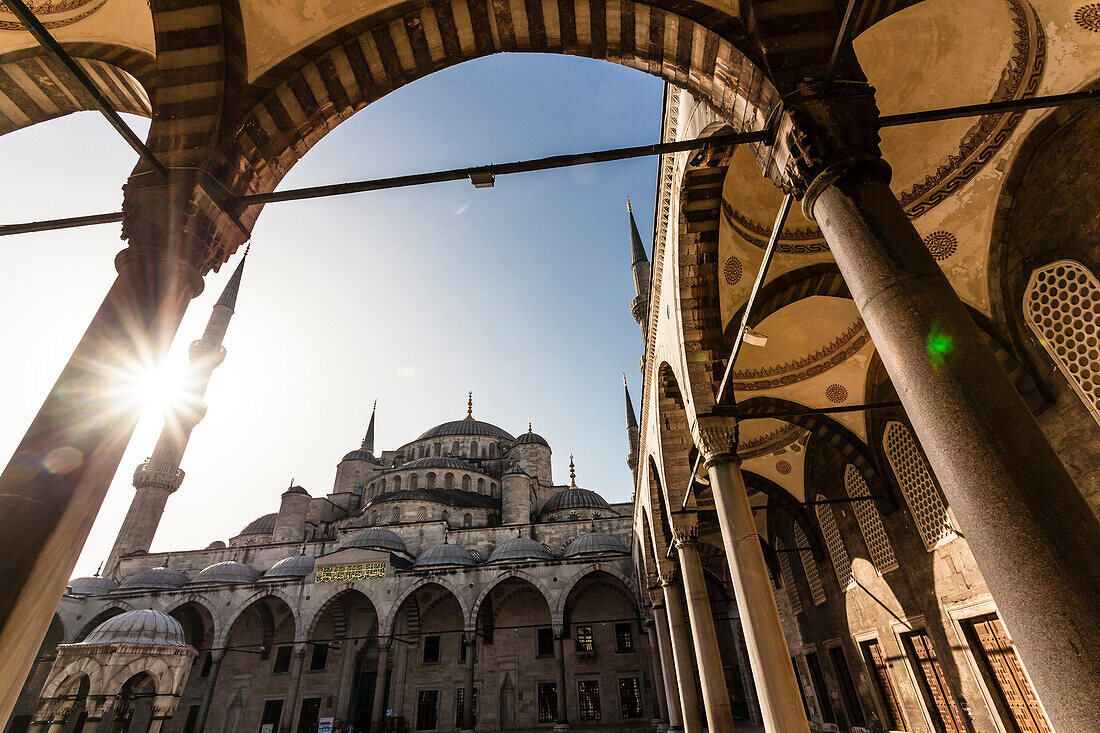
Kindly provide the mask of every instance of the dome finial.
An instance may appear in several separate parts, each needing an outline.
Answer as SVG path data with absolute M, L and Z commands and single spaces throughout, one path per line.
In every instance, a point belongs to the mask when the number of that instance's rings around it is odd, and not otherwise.
M 471 420 L 473 419 L 472 414 L 472 391 L 468 392 L 468 396 L 467 413 L 466 419 Z
M 626 200 L 627 201 L 627 205 L 628 213 L 632 213 L 632 209 L 630 199 L 628 196 Z
M 529 422 L 529 428 L 528 433 L 531 434 L 532 434 L 533 430 L 532 429 L 532 424 L 533 423 Z
M 577 488 L 576 481 L 575 482 L 576 475 L 573 455 L 571 453 L 570 458 L 570 473 L 571 481 L 570 488 Z
M 101 562 L 98 567 L 93 577 L 100 577 L 100 574 L 102 570 L 103 564 L 103 562 Z

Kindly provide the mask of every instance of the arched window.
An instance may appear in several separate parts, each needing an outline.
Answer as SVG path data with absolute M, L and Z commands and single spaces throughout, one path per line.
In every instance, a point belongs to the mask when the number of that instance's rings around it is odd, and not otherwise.
M 378 511 L 373 511 L 371 515 L 371 526 L 376 526 L 378 523 Z
M 470 475 L 463 475 L 461 484 L 462 490 L 466 491 L 470 491 Z
M 454 487 L 454 475 L 451 473 L 446 473 L 444 479 L 444 489 L 448 490 L 452 490 Z
M 401 516 L 401 511 L 399 506 L 395 506 L 392 508 L 391 519 L 391 523 L 395 524 L 400 522 Z
M 1095 275 L 1079 262 L 1061 259 L 1033 271 L 1026 287 L 1023 299 L 1023 311 L 1025 322 L 1074 389 L 1096 421 L 1100 423 L 1100 311 L 1100 282 Z
M 850 560 L 838 527 L 832 505 L 820 503 L 815 506 L 817 516 L 830 556 L 839 585 L 842 590 L 847 590 L 855 586 Z M 819 493 L 815 499 L 820 502 L 825 501 L 825 497 Z
M 463 515 L 463 526 L 467 528 L 472 527 L 472 516 L 469 512 Z
M 416 514 L 416 522 L 423 522 L 427 521 L 427 510 L 425 506 L 418 506 Z
M 793 534 L 810 590 L 815 605 L 819 605 L 825 602 L 826 598 L 812 551 L 804 548 L 809 548 L 809 542 L 800 524 L 793 522 Z
M 884 429 L 883 444 L 888 460 L 900 486 L 925 545 L 928 551 L 956 537 L 944 504 L 915 439 L 908 427 L 897 421 L 889 421 Z
M 485 482 L 484 478 L 479 478 L 477 484 L 477 492 L 483 494 L 485 493 Z
M 436 482 L 436 474 L 433 472 L 429 472 L 426 477 L 428 489 L 434 489 Z
M 374 496 L 375 494 L 375 486 L 373 483 L 368 486 L 368 492 L 370 496 Z
M 497 454 L 497 446 L 496 442 L 489 445 L 489 456 L 495 458 Z
M 478 441 L 474 440 L 475 441 L 471 441 L 471 456 L 476 458 L 478 455 Z
M 445 510 L 441 513 L 441 517 L 442 521 L 449 524 L 449 511 Z
M 898 564 L 889 539 L 885 531 L 878 508 L 874 501 L 854 501 L 852 505 L 872 561 L 880 575 L 898 568 Z M 849 497 L 854 499 L 869 498 L 870 494 L 866 483 L 859 471 L 851 464 L 847 464 L 844 477 L 846 490 Z
M 426 446 L 424 445 L 420 445 L 418 451 L 418 458 L 422 458 L 426 456 Z
M 789 555 L 781 540 L 777 538 L 775 544 L 779 562 L 782 581 L 785 587 L 789 602 L 792 608 L 792 612 L 797 615 L 802 613 L 803 609 L 790 562 Z
M 397 491 L 400 490 L 401 484 L 401 478 L 399 475 L 394 477 L 393 482 L 393 491 Z
M 495 497 L 499 496 L 496 482 L 492 482 L 490 485 L 490 494 Z
M 452 450 L 451 452 L 453 456 L 458 456 L 460 453 L 460 441 L 454 440 L 452 446 Z
M 437 442 L 433 447 L 434 452 L 434 456 L 437 457 L 441 456 L 442 444 Z
M 414 490 L 419 488 L 419 479 L 418 474 L 413 473 L 409 478 L 409 486 L 410 490 Z

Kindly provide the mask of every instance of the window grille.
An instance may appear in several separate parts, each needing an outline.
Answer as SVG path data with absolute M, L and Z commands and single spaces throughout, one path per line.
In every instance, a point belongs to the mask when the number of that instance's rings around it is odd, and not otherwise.
M 599 721 L 601 718 L 601 713 L 598 681 L 592 680 L 583 680 L 578 682 L 578 697 L 581 721 Z
M 556 683 L 539 683 L 537 688 L 538 708 L 538 723 L 551 723 L 556 722 L 557 716 L 557 704 Z
M 615 623 L 616 651 L 621 653 L 634 651 L 634 645 L 632 631 L 632 627 L 630 623 Z
M 463 527 L 467 527 L 467 528 L 472 526 L 472 516 L 469 512 L 463 515 Z
M 277 648 L 272 670 L 273 674 L 287 673 L 289 669 L 293 650 L 291 646 L 282 646 Z
M 424 637 L 424 642 L 423 655 L 422 659 L 424 664 L 431 664 L 438 663 L 440 659 L 440 655 L 441 637 L 437 635 L 433 635 Z
M 781 576 L 793 613 L 797 615 L 802 613 L 803 609 L 798 591 L 795 582 L 793 573 L 789 559 L 789 553 L 786 552 L 782 542 L 777 539 L 775 543 L 781 572 Z
M 455 693 L 455 727 L 459 729 L 465 728 L 463 715 L 465 691 L 464 687 L 458 687 Z M 474 687 L 472 697 L 472 712 L 475 724 L 477 719 L 478 689 Z
M 594 652 L 594 646 L 593 627 L 590 625 L 580 625 L 576 627 L 576 648 L 578 652 Z
M 401 515 L 401 511 L 399 507 L 395 506 L 392 510 L 391 517 L 391 523 L 395 524 L 400 522 Z
M 416 519 L 417 522 L 423 522 L 427 520 L 427 510 L 425 506 L 421 506 L 417 508 Z
M 319 671 L 324 670 L 327 666 L 328 651 L 329 647 L 327 643 L 315 643 L 311 645 L 312 649 L 309 671 Z
M 1023 312 L 1026 323 L 1077 393 L 1095 420 L 1100 423 L 1100 302 L 1100 280 L 1078 261 L 1060 260 L 1033 271 L 1024 293 Z
M 643 711 L 639 678 L 635 677 L 619 679 L 620 714 L 622 719 L 634 719 L 643 717 Z
M 800 549 L 799 554 L 815 606 L 825 602 L 826 598 L 812 551 L 807 549 Z M 792 527 L 797 548 L 809 548 L 809 542 L 799 523 L 795 522 Z
M 944 504 L 914 437 L 909 428 L 897 421 L 889 421 L 884 432 L 883 443 L 888 460 L 902 490 L 926 547 L 930 551 L 940 544 L 956 537 Z
M 852 506 L 872 560 L 880 575 L 898 568 L 898 564 L 888 537 L 885 531 L 877 505 L 872 501 L 854 501 Z M 871 497 L 866 483 L 859 471 L 851 464 L 847 464 L 845 471 L 845 485 L 848 496 L 852 498 Z
M 855 582 L 852 573 L 851 562 L 837 524 L 833 507 L 827 504 L 817 504 L 815 508 L 818 520 L 825 540 L 839 585 L 842 590 L 847 590 L 855 586 Z M 824 495 L 817 494 L 816 501 L 825 501 Z
M 430 690 L 428 691 L 419 691 L 418 696 L 416 727 L 419 730 L 433 730 L 437 728 L 438 705 L 438 690 Z

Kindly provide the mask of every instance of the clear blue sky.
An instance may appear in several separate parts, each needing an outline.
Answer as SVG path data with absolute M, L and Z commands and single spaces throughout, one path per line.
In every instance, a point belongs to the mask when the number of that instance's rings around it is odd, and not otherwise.
M 515 434 L 532 424 L 553 446 L 555 481 L 567 481 L 569 454 L 576 454 L 578 482 L 616 502 L 630 499 L 621 375 L 626 372 L 637 400 L 641 335 L 628 310 L 633 293 L 625 200 L 630 195 L 644 238 L 650 237 L 657 160 L 645 159 L 502 177 L 487 191 L 463 182 L 269 206 L 258 222 L 235 316 L 226 339 L 227 360 L 215 373 L 207 395 L 208 415 L 196 430 L 183 463 L 188 478 L 169 502 L 153 550 L 193 549 L 233 535 L 252 518 L 274 510 L 291 477 L 317 497 L 331 490 L 338 458 L 359 445 L 373 399 L 378 399 L 377 449 L 394 449 L 439 422 L 463 417 L 467 390 L 474 391 L 474 414 Z M 285 178 L 283 188 L 657 142 L 660 122 L 661 81 L 634 70 L 574 57 L 508 54 L 463 64 L 409 85 L 370 106 L 329 134 Z M 1 403 L 0 449 L 9 457 L 112 281 L 114 254 L 122 247 L 117 224 L 0 239 L 5 258 L 0 296 L 7 355 Z M 0 137 L 0 158 L 11 175 L 0 178 L 0 221 L 9 222 L 117 210 L 135 156 L 97 114 L 82 113 Z M 75 572 L 88 575 L 105 557 L 132 496 L 131 471 L 150 452 L 163 419 L 151 408 L 141 422 Z M 231 269 L 222 268 L 191 305 L 165 367 L 169 376 L 183 373 L 188 342 L 197 338 Z M 130 118 L 143 135 L 147 122 Z

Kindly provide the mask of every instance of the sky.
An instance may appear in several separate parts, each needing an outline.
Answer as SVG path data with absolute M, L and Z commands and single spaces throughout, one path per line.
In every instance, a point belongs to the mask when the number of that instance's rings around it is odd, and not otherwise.
M 316 497 L 331 492 L 339 458 L 360 445 L 374 399 L 378 401 L 376 451 L 396 449 L 434 425 L 464 417 L 468 390 L 473 392 L 474 416 L 517 434 L 532 426 L 552 444 L 555 483 L 568 482 L 569 455 L 575 454 L 578 484 L 598 491 L 610 501 L 631 500 L 621 376 L 626 373 L 638 406 L 642 336 L 628 309 L 633 296 L 626 201 L 629 196 L 647 245 L 652 224 L 657 160 L 650 158 L 499 177 L 493 189 L 475 189 L 466 181 L 267 206 L 258 220 L 233 320 L 225 340 L 227 359 L 214 373 L 206 398 L 208 414 L 195 430 L 182 463 L 187 479 L 170 499 L 152 547 L 154 551 L 197 549 L 235 535 L 253 518 L 278 509 L 280 495 L 292 479 Z M 566 56 L 509 54 L 476 60 L 430 75 L 379 100 L 329 133 L 285 176 L 282 189 L 658 142 L 663 84 L 653 76 L 608 63 Z M 113 257 L 123 246 L 119 224 L 0 238 L 6 266 L 0 272 L 0 335 L 9 354 L 0 370 L 0 453 L 9 459 L 113 280 Z M 121 189 L 137 157 L 99 115 L 89 111 L 0 136 L 0 159 L 13 175 L 0 176 L 0 222 L 9 223 L 119 210 Z M 90 575 L 106 557 L 132 497 L 132 470 L 150 454 L 163 422 L 163 404 L 151 397 L 73 574 Z M 187 369 L 186 345 L 199 337 L 239 253 L 192 302 L 156 382 L 175 386 Z M 127 121 L 144 136 L 148 121 L 128 116 Z

